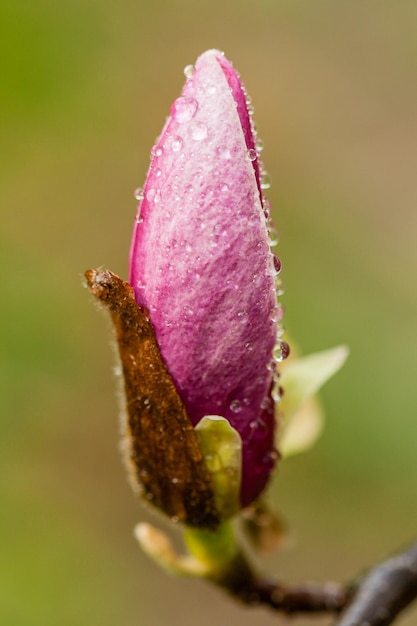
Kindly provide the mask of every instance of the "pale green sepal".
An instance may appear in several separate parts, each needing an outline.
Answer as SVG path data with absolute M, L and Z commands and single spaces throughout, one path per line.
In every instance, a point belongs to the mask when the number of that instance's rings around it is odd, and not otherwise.
M 156 563 L 170 574 L 202 578 L 217 579 L 223 571 L 227 570 L 230 564 L 238 553 L 238 548 L 233 527 L 230 523 L 224 523 L 215 531 L 195 529 L 188 527 L 184 528 L 184 541 L 190 553 L 178 555 L 173 547 L 171 542 L 165 533 L 146 523 L 139 523 L 134 530 L 134 534 L 144 552 Z
M 177 575 L 199 577 L 205 577 L 209 575 L 211 571 L 207 564 L 190 554 L 180 555 L 176 553 L 169 539 L 165 533 L 146 523 L 141 523 L 136 525 L 134 532 L 135 537 L 143 550 L 151 559 L 166 571 L 171 574 Z
M 278 434 L 279 438 L 279 448 L 284 457 L 301 452 L 311 447 L 318 437 L 322 429 L 324 416 L 320 404 L 314 396 L 318 391 L 343 365 L 347 358 L 349 351 L 346 346 L 338 346 L 338 347 L 289 361 L 282 369 L 279 384 L 284 389 L 284 393 L 280 401 L 277 405 L 277 410 L 282 418 L 282 424 Z
M 242 454 L 242 443 L 240 435 L 229 423 L 226 419 L 220 416 L 204 416 L 195 428 L 200 448 L 202 452 L 207 466 L 212 476 L 216 506 L 222 520 L 228 519 L 240 510 L 240 497 Z
M 238 551 L 234 528 L 230 522 L 225 522 L 214 531 L 186 527 L 184 531 L 184 540 L 190 555 L 196 559 L 206 571 L 206 576 L 213 577 L 217 573 L 224 570 L 235 557 Z
M 317 396 L 309 398 L 306 402 L 293 416 L 290 422 L 286 426 L 286 417 L 283 418 L 283 426 L 278 436 L 279 440 L 279 448 L 283 457 L 288 458 L 289 456 L 304 452 L 313 446 L 319 437 L 324 427 L 324 412 Z

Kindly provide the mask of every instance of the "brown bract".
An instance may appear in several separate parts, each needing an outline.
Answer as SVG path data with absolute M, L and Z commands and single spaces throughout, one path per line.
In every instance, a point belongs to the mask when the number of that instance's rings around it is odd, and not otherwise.
M 126 399 L 126 410 L 127 460 L 132 472 L 134 481 L 143 487 L 143 495 L 148 501 L 174 519 L 195 527 L 215 529 L 220 522 L 214 499 L 212 481 L 197 441 L 196 434 L 163 360 L 146 310 L 137 305 L 132 287 L 109 270 L 88 270 L 85 274 L 90 291 L 110 311 L 115 331 L 122 366 Z

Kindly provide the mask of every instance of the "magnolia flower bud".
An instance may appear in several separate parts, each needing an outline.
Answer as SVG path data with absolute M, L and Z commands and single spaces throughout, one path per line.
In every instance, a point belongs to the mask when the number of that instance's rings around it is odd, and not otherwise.
M 134 290 L 137 304 L 147 310 L 163 360 L 194 427 L 207 415 L 222 416 L 239 433 L 242 443 L 240 506 L 249 505 L 264 488 L 278 455 L 274 447 L 274 402 L 271 397 L 274 369 L 273 349 L 277 362 L 289 352 L 285 343 L 277 343 L 277 324 L 281 310 L 278 306 L 275 279 L 281 265 L 270 249 L 268 207 L 261 189 L 267 185 L 258 156 L 262 145 L 257 145 L 248 97 L 237 73 L 221 52 L 210 49 L 198 58 L 194 68 L 186 67 L 187 78 L 180 97 L 172 103 L 170 115 L 151 153 L 151 163 L 140 198 L 130 255 L 130 283 Z

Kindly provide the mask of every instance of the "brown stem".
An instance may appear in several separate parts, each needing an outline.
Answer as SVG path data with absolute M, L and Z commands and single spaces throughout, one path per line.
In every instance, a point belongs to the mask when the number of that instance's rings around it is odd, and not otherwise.
M 393 623 L 398 614 L 417 597 L 417 543 L 401 553 L 377 565 L 361 578 L 353 583 L 345 586 L 333 583 L 318 585 L 309 584 L 297 586 L 290 586 L 258 576 L 250 566 L 242 553 L 238 555 L 229 569 L 214 582 L 240 601 L 248 605 L 262 604 L 286 614 L 305 613 L 344 613 L 335 626 L 387 626 Z
M 387 626 L 393 622 L 399 613 L 417 597 L 417 542 L 403 552 L 381 563 L 368 572 L 358 583 L 352 601 L 342 618 L 338 621 L 336 626 Z
M 349 598 L 349 590 L 342 585 L 334 583 L 328 583 L 323 585 L 307 584 L 296 586 L 291 586 L 266 578 L 258 576 L 252 569 L 243 555 L 239 554 L 227 572 L 223 573 L 221 577 L 214 582 L 243 603 L 249 605 L 263 604 L 268 606 L 272 609 L 288 614 L 303 613 L 339 613 L 346 605 Z

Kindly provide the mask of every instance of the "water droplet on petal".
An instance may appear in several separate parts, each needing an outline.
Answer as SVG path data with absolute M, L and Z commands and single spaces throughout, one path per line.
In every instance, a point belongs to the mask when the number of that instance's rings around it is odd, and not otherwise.
M 186 78 L 191 78 L 194 72 L 194 65 L 190 64 L 184 67 L 184 74 Z
M 190 132 L 191 138 L 195 141 L 199 141 L 204 140 L 207 136 L 207 128 L 205 124 L 201 122 L 194 122 L 190 128 Z
M 171 135 L 173 136 L 169 137 L 167 142 L 172 151 L 178 153 L 181 149 L 183 145 L 183 139 L 180 137 L 176 135 Z
M 260 286 L 262 283 L 263 279 L 261 274 L 259 273 L 254 273 L 252 277 L 252 281 L 256 286 Z
M 216 86 L 213 85 L 209 85 L 207 88 L 207 92 L 209 95 L 213 95 L 215 94 L 217 90 Z
M 282 280 L 279 278 L 277 278 L 276 281 L 276 288 L 277 296 L 283 296 L 285 292 L 284 288 L 284 284 Z
M 229 189 L 229 187 L 227 183 L 221 182 L 217 187 L 218 191 L 223 192 L 223 193 L 228 191 Z
M 143 200 L 144 196 L 143 188 L 139 187 L 134 191 L 134 196 L 136 200 L 141 201 Z
M 183 306 L 183 313 L 186 318 L 187 318 L 194 315 L 194 311 L 188 306 Z
M 270 215 L 271 207 L 270 201 L 266 198 L 263 198 L 262 204 L 263 208 L 264 215 L 266 219 L 268 219 Z
M 277 403 L 281 401 L 281 397 L 280 388 L 278 385 L 274 385 L 276 386 L 273 386 L 271 393 L 272 398 L 275 403 Z
M 264 148 L 264 144 L 262 140 L 258 138 L 256 144 L 256 148 L 258 153 L 262 152 Z
M 256 150 L 252 148 L 247 151 L 247 153 L 249 158 L 252 162 L 256 160 L 257 156 Z M 262 189 L 262 184 L 261 187 Z
M 156 144 L 152 146 L 151 151 L 151 156 L 154 157 L 159 157 L 162 153 L 163 151 L 161 147 Z
M 268 244 L 264 241 L 259 241 L 258 243 L 257 241 L 256 247 L 259 253 L 265 253 L 269 248 Z
M 243 311 L 238 311 L 237 315 L 238 319 L 239 322 L 243 323 L 247 323 L 248 321 L 248 315 L 246 311 L 242 310 Z
M 281 362 L 286 359 L 289 355 L 290 351 L 289 345 L 285 342 L 281 340 L 279 340 L 275 346 L 273 350 L 272 354 L 274 361 L 278 363 Z
M 272 247 L 276 246 L 279 242 L 279 234 L 277 230 L 272 224 L 269 228 L 269 245 Z
M 229 149 L 226 145 L 221 145 L 217 147 L 216 152 L 220 159 L 227 160 L 231 158 L 231 154 Z
M 273 449 L 264 455 L 263 460 L 262 458 L 262 463 L 268 466 L 273 466 L 278 459 L 279 458 L 279 454 L 277 450 Z
M 266 367 L 267 370 L 273 372 L 276 368 L 276 363 L 273 357 L 267 364 Z
M 271 309 L 270 318 L 273 322 L 279 322 L 283 319 L 284 315 L 284 307 L 280 305 L 277 305 Z
M 273 407 L 273 403 L 272 399 L 268 396 L 264 396 L 264 397 L 261 402 L 261 409 L 266 411 L 271 412 Z
M 281 260 L 275 255 L 273 257 L 273 261 L 274 269 L 277 276 L 281 271 L 282 267 L 282 265 Z
M 269 189 L 271 185 L 271 182 L 269 174 L 265 171 L 262 172 L 262 173 L 260 185 L 261 189 L 264 190 Z
M 151 188 L 146 192 L 146 199 L 150 202 L 158 203 L 160 201 L 161 197 L 161 192 L 159 189 Z
M 185 124 L 191 121 L 195 114 L 198 108 L 198 104 L 196 100 L 192 98 L 182 96 L 175 100 L 171 107 L 171 115 L 175 121 L 179 124 Z
M 241 404 L 241 403 L 239 400 L 235 399 L 236 400 L 232 400 L 229 406 L 230 410 L 234 413 L 240 413 L 242 409 Z

